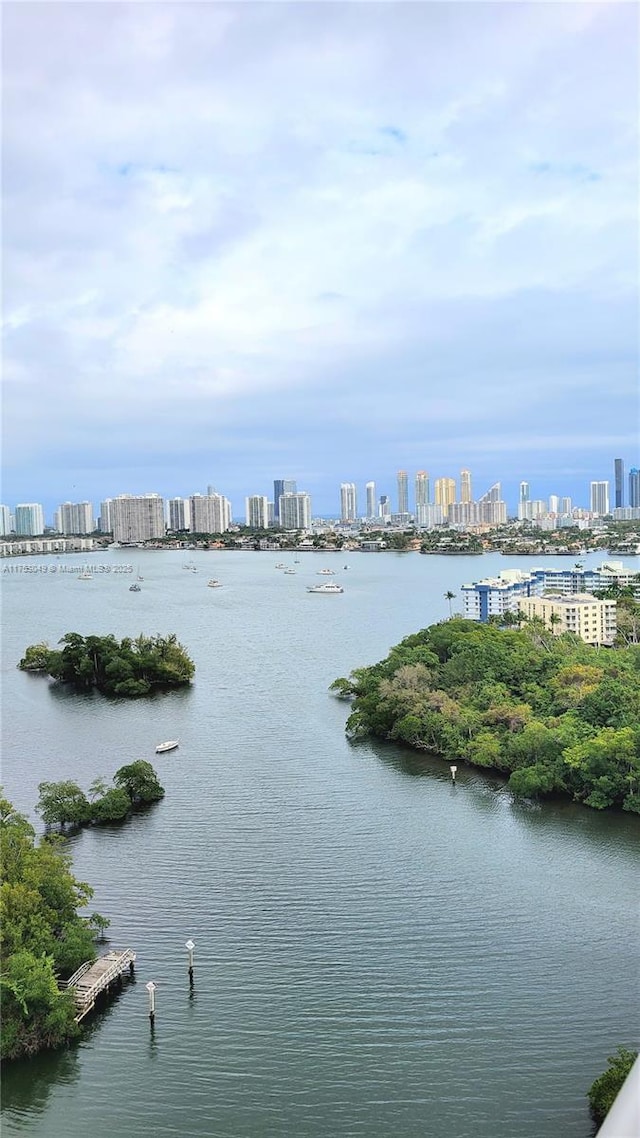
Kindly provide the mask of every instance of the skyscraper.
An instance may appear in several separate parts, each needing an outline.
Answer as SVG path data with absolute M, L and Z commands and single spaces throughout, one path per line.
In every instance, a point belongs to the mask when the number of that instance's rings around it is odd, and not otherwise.
M 590 484 L 590 509 L 593 514 L 604 516 L 610 512 L 609 499 L 609 481 L 592 481 Z
M 0 505 L 0 536 L 6 536 L 10 534 L 11 530 L 11 516 L 9 507 L 4 505 Z
M 572 511 L 572 501 L 571 497 L 564 496 L 560 500 L 560 513 L 564 515 L 570 515 Z
M 469 470 L 463 469 L 460 473 L 460 503 L 470 503 L 472 500 L 472 489 L 471 474 Z
M 168 521 L 169 529 L 173 532 L 178 532 L 190 529 L 190 521 L 189 500 L 179 497 L 168 500 Z
M 311 500 L 309 494 L 305 492 L 285 492 L 279 498 L 279 514 L 280 524 L 284 529 L 309 530 L 311 525 Z
M 88 502 L 76 503 L 66 502 L 61 505 L 56 512 L 56 529 L 64 535 L 84 535 L 91 534 L 94 528 L 93 505 Z
M 274 482 L 274 522 L 277 526 L 280 522 L 279 507 L 280 497 L 284 494 L 297 493 L 297 484 L 295 480 L 277 479 Z
M 621 458 L 614 459 L 615 489 L 615 507 L 618 508 L 624 506 L 624 462 Z
M 17 504 L 15 510 L 15 531 L 17 535 L 24 536 L 38 536 L 44 533 L 44 513 L 42 505 L 38 503 L 31 503 L 29 504 Z
M 430 500 L 430 480 L 428 472 L 424 471 L 417 471 L 415 478 L 415 499 L 416 509 L 420 506 L 425 506 L 429 504 Z
M 492 525 L 499 525 L 505 523 L 507 519 L 507 512 L 506 503 L 502 498 L 501 483 L 497 482 L 480 498 L 477 504 L 479 511 L 478 519 L 480 522 Z
M 231 522 L 231 503 L 221 494 L 202 495 L 194 494 L 189 497 L 190 532 L 194 533 L 217 534 L 228 531 Z
M 550 514 L 558 514 L 560 507 L 560 499 L 558 495 L 553 494 L 549 496 L 548 509 Z
M 632 467 L 629 472 L 628 478 L 629 494 L 629 507 L 640 507 L 640 469 Z
M 408 497 L 408 476 L 406 471 L 397 471 L 397 488 L 398 514 L 407 514 L 409 510 Z
M 246 525 L 251 528 L 260 529 L 266 529 L 269 525 L 269 504 L 267 496 L 250 496 L 245 499 L 246 519 Z
M 341 522 L 352 522 L 356 520 L 357 516 L 357 492 L 355 483 L 342 483 L 340 489 L 341 511 Z
M 111 511 L 112 499 L 109 498 L 102 501 L 100 506 L 99 527 L 101 533 L 112 533 Z
M 388 495 L 384 494 L 380 496 L 379 503 L 379 516 L 383 519 L 389 518 L 391 514 L 391 504 Z
M 376 489 L 375 482 L 371 481 L 366 483 L 366 515 L 369 520 L 376 517 Z
M 450 478 L 440 478 L 435 480 L 435 504 L 441 506 L 445 518 L 449 507 L 455 502 L 456 494 L 456 484 L 454 479 Z
M 110 511 L 113 536 L 115 541 L 123 543 L 135 543 L 162 537 L 165 535 L 164 504 L 162 497 L 156 494 L 140 495 L 141 496 L 121 495 L 112 499 Z

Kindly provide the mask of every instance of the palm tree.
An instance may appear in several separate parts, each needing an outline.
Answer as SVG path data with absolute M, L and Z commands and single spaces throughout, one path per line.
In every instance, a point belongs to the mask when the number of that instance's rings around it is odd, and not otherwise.
M 448 591 L 444 595 L 445 599 L 447 599 L 449 606 L 450 620 L 452 617 L 452 601 L 455 597 L 457 595 L 450 590 L 446 590 Z

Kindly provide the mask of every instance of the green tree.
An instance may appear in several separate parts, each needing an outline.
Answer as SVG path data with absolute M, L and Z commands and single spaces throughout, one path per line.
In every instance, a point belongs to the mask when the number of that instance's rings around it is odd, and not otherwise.
M 592 1115 L 598 1125 L 603 1122 L 628 1075 L 638 1055 L 638 1052 L 619 1046 L 614 1055 L 608 1057 L 608 1067 L 604 1073 L 594 1080 L 588 1092 L 588 1098 Z
M 91 806 L 78 784 L 71 780 L 63 780 L 59 782 L 50 782 L 44 781 L 38 785 L 39 799 L 36 809 L 41 816 L 46 825 L 84 824 L 91 818 Z
M 444 595 L 446 600 L 448 601 L 449 609 L 449 615 L 451 620 L 453 615 L 452 610 L 452 602 L 457 595 L 450 590 L 447 590 Z
M 132 803 L 144 803 L 156 801 L 163 797 L 165 792 L 158 779 L 155 771 L 151 764 L 144 760 L 139 760 L 122 767 L 114 774 L 115 785 L 125 791 Z
M 99 798 L 91 804 L 91 820 L 97 823 L 107 823 L 124 819 L 131 810 L 132 802 L 125 788 L 114 787 L 109 789 Z
M 24 657 L 20 661 L 18 666 L 21 670 L 32 671 L 48 671 L 51 654 L 51 650 L 46 642 L 42 642 L 30 646 L 26 649 Z

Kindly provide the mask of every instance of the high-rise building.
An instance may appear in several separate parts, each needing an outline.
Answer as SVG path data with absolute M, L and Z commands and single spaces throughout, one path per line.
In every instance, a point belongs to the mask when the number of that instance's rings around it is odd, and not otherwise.
M 521 481 L 519 488 L 518 513 L 518 517 L 520 520 L 529 519 L 531 515 L 529 507 L 530 503 L 530 486 L 528 481 Z
M 367 519 L 373 519 L 376 515 L 376 489 L 375 482 L 370 481 L 366 483 L 366 513 Z
M 591 513 L 604 516 L 610 513 L 609 497 L 609 481 L 592 481 L 590 484 L 590 509 Z
M 563 515 L 571 515 L 572 511 L 572 501 L 571 497 L 563 496 L 560 500 L 560 513 Z
M 357 492 L 355 483 L 342 483 L 340 489 L 341 513 L 341 521 L 347 523 L 356 521 L 357 515 Z
M 277 479 L 274 482 L 274 522 L 277 526 L 280 522 L 279 511 L 279 505 L 280 497 L 284 494 L 297 493 L 297 484 L 295 480 Z
M 309 530 L 311 525 L 311 500 L 308 492 L 286 492 L 280 495 L 279 504 L 279 523 L 282 528 L 290 530 Z
M 472 496 L 472 487 L 471 474 L 469 470 L 463 469 L 460 473 L 460 503 L 471 503 L 473 499 Z
M 388 519 L 391 515 L 391 504 L 388 495 L 384 494 L 380 496 L 379 503 L 379 516 L 383 519 Z
M 445 517 L 449 506 L 455 502 L 456 496 L 456 484 L 454 479 L 450 478 L 440 478 L 435 480 L 435 504 L 441 506 Z
M 553 495 L 553 494 L 549 496 L 548 507 L 548 512 L 551 514 L 558 514 L 560 511 L 560 499 L 558 495 Z
M 178 532 L 190 530 L 190 510 L 189 499 L 185 499 L 180 497 L 176 497 L 168 500 L 168 521 L 169 529 L 173 532 Z
M 165 535 L 164 504 L 162 497 L 156 494 L 134 496 L 130 495 L 121 495 L 111 500 L 110 514 L 114 540 L 123 544 L 140 542 L 160 538 Z
M 29 504 L 17 504 L 15 510 L 15 531 L 17 535 L 24 536 L 38 536 L 44 534 L 44 513 L 42 505 L 38 503 L 31 503 Z
M 100 509 L 100 513 L 98 525 L 101 533 L 112 533 L 111 509 L 112 499 L 109 498 L 101 502 Z
M 640 507 L 640 469 L 633 467 L 629 471 L 628 479 L 629 497 L 629 507 Z
M 502 498 L 501 483 L 497 482 L 479 499 L 477 504 L 479 509 L 479 521 L 486 524 L 493 525 L 497 525 L 504 524 L 507 519 L 507 510 L 506 503 Z
M 11 531 L 11 515 L 9 507 L 0 504 L 0 536 L 8 536 Z
M 406 471 L 397 471 L 397 488 L 398 514 L 407 514 L 409 510 L 408 485 L 408 476 Z
M 614 462 L 615 488 L 615 508 L 624 507 L 624 461 L 618 457 Z
M 253 495 L 245 498 L 246 521 L 246 525 L 251 528 L 258 529 L 265 529 L 269 527 L 269 502 L 266 496 Z
M 93 533 L 94 527 L 93 505 L 89 502 L 75 503 L 67 502 L 59 506 L 56 512 L 55 527 L 58 532 L 66 536 L 71 535 L 85 535 Z
M 191 533 L 221 534 L 229 529 L 231 522 L 231 503 L 221 494 L 202 495 L 194 494 L 189 497 L 190 527 Z
M 427 524 L 428 510 L 430 502 L 430 483 L 429 474 L 425 471 L 417 471 L 415 478 L 415 520 L 418 525 L 423 526 Z

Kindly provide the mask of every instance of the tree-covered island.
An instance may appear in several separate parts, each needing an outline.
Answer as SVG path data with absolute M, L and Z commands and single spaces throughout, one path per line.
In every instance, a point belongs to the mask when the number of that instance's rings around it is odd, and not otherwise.
M 96 912 L 85 920 L 77 912 L 88 904 L 93 892 L 90 886 L 75 879 L 70 871 L 71 859 L 64 851 L 63 840 L 56 836 L 36 840 L 34 830 L 25 817 L 16 812 L 9 801 L 0 797 L 0 855 L 2 884 L 0 890 L 0 985 L 2 996 L 1 1056 L 4 1060 L 31 1055 L 43 1049 L 61 1045 L 78 1034 L 73 993 L 59 988 L 58 981 L 69 977 L 82 963 L 96 959 L 95 934 L 107 927 L 110 922 Z
M 640 647 L 636 645 L 611 649 L 595 649 L 570 634 L 554 635 L 535 621 L 513 630 L 456 618 L 427 628 L 402 640 L 380 663 L 354 670 L 349 677 L 335 680 L 330 689 L 353 702 L 346 729 L 351 738 L 373 736 L 401 743 L 455 762 L 461 760 L 477 767 L 509 773 L 509 788 L 521 796 L 566 795 L 597 810 L 616 805 L 640 814 Z
M 57 681 L 70 684 L 81 690 L 95 688 L 104 694 L 123 697 L 136 697 L 146 695 L 155 689 L 163 689 L 190 684 L 196 668 L 184 647 L 179 643 L 175 634 L 148 636 L 141 634 L 134 639 L 126 637 L 119 641 L 112 635 L 102 636 L 89 635 L 85 637 L 72 631 L 61 638 L 62 650 L 51 649 L 45 642 L 28 646 L 18 666 L 22 670 L 47 674 Z

